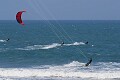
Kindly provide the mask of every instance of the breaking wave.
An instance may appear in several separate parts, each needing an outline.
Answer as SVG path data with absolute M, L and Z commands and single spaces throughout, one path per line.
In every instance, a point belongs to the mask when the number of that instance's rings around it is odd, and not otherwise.
M 57 80 L 63 79 L 61 80 L 65 80 L 82 79 L 86 80 L 90 79 L 97 80 L 106 79 L 104 80 L 111 79 L 109 80 L 114 79 L 118 79 L 120 78 L 119 74 L 120 76 L 120 63 L 113 62 L 107 63 L 97 63 L 94 65 L 92 65 L 88 67 L 84 67 L 84 64 L 86 63 L 81 63 L 77 61 L 74 61 L 68 64 L 53 66 L 54 65 L 45 65 L 36 67 L 28 68 L 0 68 L 0 76 L 1 78 L 12 79 L 14 78 L 15 79 L 43 79 L 47 78 L 50 79 L 54 78 L 55 80 L 59 79 Z M 111 65 L 109 68 L 108 65 L 109 65 L 111 64 Z

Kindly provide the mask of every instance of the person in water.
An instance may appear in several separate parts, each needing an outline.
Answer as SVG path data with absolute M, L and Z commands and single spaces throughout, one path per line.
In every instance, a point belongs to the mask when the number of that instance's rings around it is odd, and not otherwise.
M 84 44 L 88 44 L 88 40 L 87 42 Z
M 89 66 L 91 63 L 92 62 L 92 58 L 90 58 L 89 62 L 85 64 L 85 66 Z
M 5 41 L 9 41 L 10 39 L 9 38 Z

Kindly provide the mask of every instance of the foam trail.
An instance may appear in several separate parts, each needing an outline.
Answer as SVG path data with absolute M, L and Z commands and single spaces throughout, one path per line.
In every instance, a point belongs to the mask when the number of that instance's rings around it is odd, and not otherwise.
M 55 48 L 61 46 L 61 44 L 55 43 L 54 43 L 50 45 L 38 45 L 28 46 L 24 48 L 18 48 L 16 49 L 23 50 L 35 50 L 44 49 L 48 49 Z
M 61 44 L 55 43 L 51 44 L 53 45 L 45 45 L 40 49 L 46 49 L 55 48 L 61 46 Z
M 60 47 L 61 45 L 62 44 L 56 43 L 52 43 L 54 44 L 46 45 L 38 45 L 28 46 L 24 48 L 17 48 L 15 49 L 22 50 L 33 50 L 46 49 L 50 49 Z M 81 42 L 75 42 L 71 44 L 66 44 L 62 45 L 63 46 L 72 46 L 85 45 L 85 43 Z
M 0 40 L 0 42 L 8 42 L 5 40 Z
M 81 42 L 75 42 L 71 44 L 63 44 L 66 46 L 74 46 L 81 45 L 85 45 L 85 43 Z

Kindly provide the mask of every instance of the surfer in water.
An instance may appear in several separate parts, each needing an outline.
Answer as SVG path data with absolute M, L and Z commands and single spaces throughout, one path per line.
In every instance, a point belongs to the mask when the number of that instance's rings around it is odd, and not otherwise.
M 91 63 L 92 62 L 92 58 L 90 58 L 89 62 L 85 64 L 85 66 L 89 66 Z
M 64 42 L 63 43 L 62 41 L 61 46 L 63 46 Z
M 9 38 L 5 41 L 9 41 L 10 39 Z

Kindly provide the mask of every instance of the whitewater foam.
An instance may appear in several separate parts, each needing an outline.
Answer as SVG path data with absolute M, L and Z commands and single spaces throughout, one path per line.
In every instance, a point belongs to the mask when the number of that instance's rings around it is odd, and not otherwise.
M 71 62 L 72 63 L 57 66 L 49 65 L 49 66 L 47 65 L 48 68 L 44 68 L 44 65 L 43 67 L 42 65 L 43 68 L 0 68 L 0 76 L 4 78 L 9 78 L 7 77 L 16 78 L 26 78 L 37 77 L 42 78 L 46 77 L 51 78 L 51 77 L 62 78 L 80 78 L 85 79 L 83 78 L 91 79 L 89 78 L 96 79 L 112 79 L 116 78 L 119 79 L 120 77 L 120 67 L 119 70 L 116 71 L 115 67 L 116 65 L 120 65 L 120 63 L 113 63 L 112 68 L 113 66 L 114 70 L 112 69 L 111 71 L 111 67 L 107 67 L 109 68 L 109 70 L 105 70 L 103 69 L 105 68 L 100 66 L 100 67 L 99 66 L 99 64 L 104 65 L 110 64 L 108 63 L 97 63 L 97 65 L 91 65 L 92 66 L 86 67 L 77 66 L 79 65 L 83 65 L 86 63 L 80 63 L 76 61 L 75 61 Z M 101 68 L 99 69 L 101 70 L 93 69 L 96 67 L 97 68 L 97 66 L 98 66 L 98 68 Z
M 83 42 L 75 42 L 71 44 L 63 44 L 66 46 L 74 46 L 81 45 L 85 45 L 85 43 Z
M 8 42 L 5 40 L 0 40 L 0 42 Z
M 61 46 L 61 44 L 57 43 L 53 43 L 49 45 L 37 45 L 29 46 L 22 48 L 17 48 L 15 49 L 22 50 L 34 50 L 45 49 L 49 49 L 56 48 Z M 85 45 L 85 43 L 81 42 L 75 42 L 71 44 L 65 44 L 62 46 L 72 46 Z
M 55 43 L 54 43 L 50 45 L 38 45 L 28 46 L 24 48 L 17 48 L 15 49 L 24 50 L 33 50 L 46 49 L 57 48 L 55 47 L 61 46 L 61 44 Z

